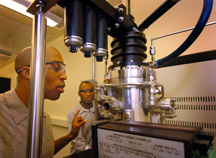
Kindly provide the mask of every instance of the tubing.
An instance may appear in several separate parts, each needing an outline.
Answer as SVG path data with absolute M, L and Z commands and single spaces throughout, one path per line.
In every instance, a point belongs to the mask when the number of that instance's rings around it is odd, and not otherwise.
M 160 66 L 161 66 L 166 63 L 172 60 L 181 54 L 188 48 L 190 47 L 190 46 L 196 39 L 200 34 L 205 26 L 205 25 L 207 22 L 211 13 L 212 8 L 213 4 L 213 0 L 204 0 L 203 10 L 198 22 L 195 27 L 194 29 L 188 37 L 181 46 L 174 51 L 174 52 L 167 56 L 163 58 L 156 61 L 157 65 Z
M 143 31 L 147 28 L 154 22 L 164 14 L 176 4 L 179 0 L 166 0 L 163 4 L 158 7 L 160 8 L 158 8 L 148 17 L 138 26 L 138 30 L 142 32 Z

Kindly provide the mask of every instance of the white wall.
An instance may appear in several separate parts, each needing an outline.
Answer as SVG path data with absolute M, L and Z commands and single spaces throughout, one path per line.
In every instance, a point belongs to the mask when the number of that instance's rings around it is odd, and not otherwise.
M 62 54 L 67 68 L 66 72 L 68 79 L 64 82 L 66 82 L 65 93 L 61 94 L 61 98 L 57 101 L 53 101 L 45 100 L 45 110 L 51 115 L 54 124 L 61 124 L 63 127 L 54 126 L 53 128 L 56 139 L 67 133 L 66 122 L 66 115 L 72 108 L 76 106 L 79 100 L 77 93 L 80 82 L 84 80 L 92 79 L 92 58 L 84 58 L 83 53 L 79 51 L 79 52 L 73 54 L 69 52 L 63 41 L 64 35 L 55 40 L 47 44 L 48 45 L 56 47 Z M 147 62 L 150 61 L 149 52 L 150 43 L 150 39 L 163 35 L 178 31 L 189 28 L 194 27 L 197 22 L 202 10 L 203 0 L 182 0 L 178 3 L 170 10 L 147 29 L 143 32 L 146 34 L 147 41 L 147 47 L 148 49 L 146 53 L 148 56 Z M 204 28 L 203 32 L 201 34 L 191 47 L 183 53 L 183 55 L 188 54 L 204 51 L 216 49 L 215 38 L 216 40 L 216 25 L 212 25 Z M 164 2 L 164 0 L 131 0 L 131 14 L 135 17 L 135 21 L 138 25 L 152 13 L 158 6 Z M 156 54 L 156 59 L 159 59 L 169 54 L 182 44 L 182 42 L 186 39 L 190 32 L 184 33 L 168 37 L 154 41 L 157 53 Z M 14 88 L 16 84 L 16 75 L 13 67 L 13 63 L 10 64 L 0 69 L 0 77 L 6 77 L 11 78 L 11 88 Z M 96 67 L 95 78 L 99 85 L 103 83 L 103 78 L 105 70 L 104 62 L 100 63 L 96 63 Z M 216 0 L 214 0 L 214 7 L 210 18 L 208 22 L 216 21 Z M 69 147 L 63 150 L 65 151 L 61 151 L 54 157 L 60 157 L 69 155 Z M 112 39 L 109 37 L 109 46 Z M 111 55 L 109 55 L 109 60 L 110 60 Z M 108 65 L 112 64 L 109 61 Z M 111 49 L 109 47 L 109 52 Z M 161 80 L 158 78 L 159 82 Z M 66 149 L 68 152 L 65 152 Z
M 64 135 L 68 134 L 68 129 L 65 127 L 60 126 L 56 125 L 53 125 L 52 128 L 54 136 L 55 140 L 56 139 Z M 60 158 L 70 155 L 70 145 L 71 147 L 70 143 L 67 145 L 57 153 L 54 157 L 55 158 Z

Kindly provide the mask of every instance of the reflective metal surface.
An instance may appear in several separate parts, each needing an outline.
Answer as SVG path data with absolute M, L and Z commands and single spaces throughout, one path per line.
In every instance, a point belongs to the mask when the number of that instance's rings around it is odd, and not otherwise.
M 133 65 L 129 66 L 110 68 L 108 73 L 106 83 L 96 89 L 96 94 L 98 94 L 98 98 L 96 102 L 95 102 L 98 113 L 101 117 L 101 119 L 97 114 L 97 120 L 106 118 L 111 119 L 118 119 L 139 121 L 150 122 L 158 123 L 159 117 L 160 115 L 160 122 L 163 123 L 166 118 L 171 118 L 176 117 L 175 112 L 175 101 L 171 98 L 164 98 L 164 87 L 156 81 L 156 74 L 152 65 L 148 66 L 139 66 Z M 113 110 L 113 107 L 117 107 L 118 110 Z M 119 110 L 119 104 L 121 108 Z M 115 100 L 115 102 L 112 101 Z
M 26 150 L 26 157 L 29 158 L 37 158 L 42 157 L 42 143 L 43 121 L 43 116 L 44 94 L 44 80 L 45 68 L 44 70 L 45 63 L 46 41 L 46 19 L 44 13 L 41 12 L 42 6 L 43 6 L 43 2 L 39 1 L 38 10 L 38 11 L 34 17 L 33 21 L 32 44 L 31 68 L 30 79 L 30 84 L 29 105 L 28 103 L 29 111 L 28 132 Z

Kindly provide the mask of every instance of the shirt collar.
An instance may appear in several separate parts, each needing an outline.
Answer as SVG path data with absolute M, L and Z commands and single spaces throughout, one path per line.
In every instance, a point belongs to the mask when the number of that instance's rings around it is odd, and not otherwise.
M 16 89 L 11 89 L 11 90 L 5 93 L 6 102 L 7 102 L 9 110 L 10 110 L 12 116 L 15 123 L 18 124 L 24 119 L 28 116 L 28 109 L 20 99 L 17 94 L 15 90 Z
M 94 112 L 94 108 L 93 107 L 88 110 L 89 109 L 86 109 L 82 106 L 80 102 L 79 101 L 78 107 L 79 105 L 80 111 L 79 113 L 88 112 Z

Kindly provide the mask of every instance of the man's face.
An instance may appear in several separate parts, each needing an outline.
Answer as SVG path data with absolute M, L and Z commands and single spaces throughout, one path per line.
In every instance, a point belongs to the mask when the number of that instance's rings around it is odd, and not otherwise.
M 62 68 L 63 68 L 64 65 L 62 65 L 63 61 L 63 59 L 60 53 L 56 50 L 51 48 L 51 49 L 46 52 L 46 63 L 48 63 L 45 67 L 45 83 L 44 87 L 45 95 L 45 99 L 56 100 L 60 97 L 60 94 L 64 92 L 65 83 L 63 81 L 67 79 L 67 77 L 65 73 Z
M 89 83 L 83 83 L 80 87 L 78 94 L 80 96 L 81 102 L 87 105 L 88 104 L 92 104 L 92 102 L 94 98 L 94 88 L 93 84 Z

